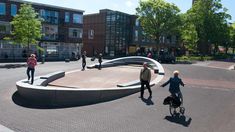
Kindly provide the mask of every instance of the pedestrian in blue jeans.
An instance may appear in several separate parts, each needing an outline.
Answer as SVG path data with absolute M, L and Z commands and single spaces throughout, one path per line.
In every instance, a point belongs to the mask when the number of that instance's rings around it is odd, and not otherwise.
M 31 77 L 31 82 L 30 84 L 33 84 L 34 80 L 34 78 L 35 66 L 37 65 L 37 61 L 36 56 L 35 54 L 31 54 L 29 58 L 27 60 L 27 66 L 28 64 L 27 73 L 26 71 L 28 78 L 28 80 L 29 82 Z M 31 72 L 31 76 L 30 75 Z

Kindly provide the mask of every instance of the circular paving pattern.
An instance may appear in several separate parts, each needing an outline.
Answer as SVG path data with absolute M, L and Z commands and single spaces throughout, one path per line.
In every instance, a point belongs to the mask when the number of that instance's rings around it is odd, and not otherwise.
M 30 85 L 26 79 L 16 82 L 17 89 L 20 95 L 31 100 L 48 103 L 54 105 L 84 105 L 117 99 L 140 91 L 140 87 L 139 75 L 143 62 L 147 62 L 152 72 L 152 78 L 149 85 L 153 86 L 159 82 L 160 82 L 164 75 L 164 70 L 160 63 L 152 59 L 147 58 L 145 57 L 135 56 L 133 57 L 127 57 L 119 58 L 107 61 L 102 63 L 102 70 L 97 69 L 98 63 L 87 67 L 90 69 L 84 71 L 78 70 L 67 72 L 60 71 L 43 76 L 37 77 L 35 78 L 34 85 Z

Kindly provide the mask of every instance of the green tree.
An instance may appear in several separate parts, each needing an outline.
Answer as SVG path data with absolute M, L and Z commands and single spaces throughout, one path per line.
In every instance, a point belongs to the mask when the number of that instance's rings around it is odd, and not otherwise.
M 232 23 L 230 27 L 230 47 L 234 48 L 233 49 L 233 55 L 235 52 L 235 23 Z
M 222 6 L 221 1 L 222 0 L 197 0 L 193 5 L 193 6 L 188 12 L 187 10 L 188 20 L 192 23 L 193 23 L 196 28 L 199 40 L 198 41 L 198 45 L 199 51 L 203 54 L 209 54 L 211 44 L 214 44 L 215 50 L 218 49 L 218 45 L 225 45 L 226 42 L 228 38 L 228 21 L 227 21 L 231 16 L 227 13 L 227 9 Z
M 180 32 L 181 38 L 181 40 L 185 48 L 191 53 L 197 53 L 198 51 L 197 43 L 199 39 L 198 36 L 195 25 L 192 22 L 188 21 L 187 22 L 189 16 L 186 14 L 182 14 L 181 17 L 182 24 Z
M 41 38 L 42 34 L 41 31 L 41 27 L 42 27 L 40 18 L 38 17 L 38 13 L 36 13 L 32 6 L 28 4 L 22 4 L 18 14 L 14 17 L 12 22 L 11 23 L 13 27 L 12 33 L 10 39 L 11 40 L 15 43 L 20 44 L 25 47 L 27 46 L 28 50 L 28 55 L 29 53 L 29 46 L 32 44 L 37 44 L 37 40 Z
M 138 18 L 140 21 L 142 27 L 147 36 L 149 36 L 154 39 L 155 39 L 156 43 L 159 44 L 159 39 L 161 35 L 168 35 L 178 31 L 178 26 L 180 22 L 180 18 L 179 13 L 180 11 L 178 7 L 173 4 L 165 2 L 164 0 L 148 0 L 146 1 L 140 1 L 139 3 L 139 7 L 136 8 Z

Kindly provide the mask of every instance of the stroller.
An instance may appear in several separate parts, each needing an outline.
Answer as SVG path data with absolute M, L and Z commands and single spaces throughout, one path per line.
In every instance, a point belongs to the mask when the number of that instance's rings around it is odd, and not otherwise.
M 165 98 L 163 102 L 164 105 L 169 105 L 169 110 L 171 115 L 173 116 L 180 115 L 178 114 L 184 115 L 185 111 L 185 109 L 182 105 L 183 103 L 183 99 L 181 102 L 180 98 L 171 96 L 169 96 Z

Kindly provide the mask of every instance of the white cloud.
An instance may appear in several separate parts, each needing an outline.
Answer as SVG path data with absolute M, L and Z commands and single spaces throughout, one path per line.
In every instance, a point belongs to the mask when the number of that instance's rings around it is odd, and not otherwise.
M 113 3 L 112 8 L 115 10 L 119 9 L 119 5 L 115 3 Z
M 127 7 L 131 7 L 135 4 L 130 0 L 127 0 L 125 3 Z

